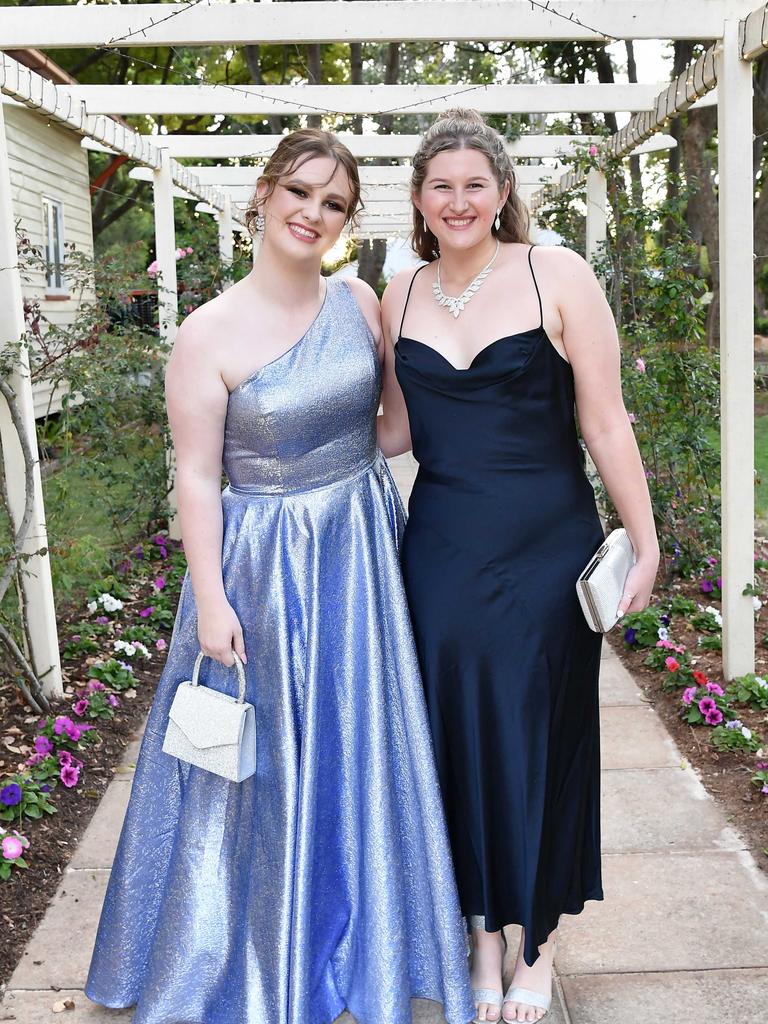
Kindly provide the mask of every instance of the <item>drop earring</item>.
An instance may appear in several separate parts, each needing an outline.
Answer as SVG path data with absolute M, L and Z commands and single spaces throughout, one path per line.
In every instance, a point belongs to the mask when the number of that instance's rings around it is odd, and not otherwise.
M 500 219 L 500 212 L 501 208 L 497 209 L 494 224 L 495 231 L 498 232 L 500 228 L 501 224 Z
M 264 232 L 265 226 L 265 219 L 262 213 L 256 215 L 255 224 L 256 232 L 260 235 Z

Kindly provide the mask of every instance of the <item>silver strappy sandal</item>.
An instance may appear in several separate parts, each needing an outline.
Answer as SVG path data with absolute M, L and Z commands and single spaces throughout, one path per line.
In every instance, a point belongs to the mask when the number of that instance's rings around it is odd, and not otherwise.
M 515 1024 L 515 1021 L 509 1021 L 503 1015 L 503 1004 L 509 1002 L 519 1003 L 545 1010 L 545 1017 L 551 1008 L 551 996 L 548 998 L 538 992 L 519 987 L 510 986 L 502 1001 L 502 1020 L 507 1024 Z
M 479 1009 L 480 1004 L 485 1003 L 492 1007 L 498 1008 L 500 1012 L 498 1017 L 494 1022 L 480 1021 L 476 1015 L 473 1024 L 501 1024 L 501 1010 L 503 1003 L 503 996 L 501 991 L 490 989 L 481 988 L 479 989 L 472 989 L 473 998 L 475 1003 L 476 1013 Z

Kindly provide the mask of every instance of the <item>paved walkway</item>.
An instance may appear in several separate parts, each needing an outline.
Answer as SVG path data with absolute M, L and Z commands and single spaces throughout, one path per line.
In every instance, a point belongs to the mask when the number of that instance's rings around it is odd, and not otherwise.
M 606 645 L 602 668 L 603 832 L 605 903 L 591 903 L 582 915 L 562 919 L 557 959 L 556 993 L 550 1024 L 699 1024 L 703 1021 L 737 1021 L 741 1024 L 765 1024 L 768 1019 L 768 883 L 678 750 L 657 715 L 644 702 L 630 675 Z M 32 938 L 0 1004 L 0 1021 L 34 1024 L 57 1021 L 80 1024 L 128 1024 L 131 1011 L 110 1011 L 90 1004 L 82 992 L 101 903 L 132 779 L 132 764 L 138 749 L 138 737 L 112 782 L 74 856 L 46 916 Z M 441 1024 L 443 1019 L 434 1003 L 414 1003 L 414 1024 Z M 407 494 L 412 477 L 412 461 L 406 456 L 393 467 L 399 487 Z M 72 998 L 75 1008 L 59 1016 L 51 1012 L 54 1002 Z M 509 929 L 510 949 L 516 949 L 515 929 Z M 353 1024 L 352 1018 L 344 1014 L 338 1024 Z

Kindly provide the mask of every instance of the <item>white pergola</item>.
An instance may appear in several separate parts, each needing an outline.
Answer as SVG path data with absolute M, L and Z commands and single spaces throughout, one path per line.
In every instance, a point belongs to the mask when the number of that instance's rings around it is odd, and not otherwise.
M 212 0 L 173 5 L 40 6 L 4 9 L 0 23 L 0 49 L 73 47 L 200 46 L 279 43 L 434 41 L 609 41 L 621 39 L 715 39 L 712 49 L 671 84 L 488 85 L 238 86 L 205 83 L 157 86 L 55 86 L 3 54 L 0 63 L 1 94 L 80 134 L 86 147 L 124 154 L 135 163 L 132 176 L 153 181 L 157 258 L 163 284 L 159 297 L 161 331 L 172 340 L 177 316 L 173 198 L 179 195 L 218 217 L 221 260 L 232 260 L 232 230 L 242 229 L 242 211 L 253 189 L 259 167 L 280 141 L 274 135 L 139 135 L 113 119 L 115 114 L 363 114 L 434 113 L 460 103 L 490 113 L 630 112 L 631 121 L 607 143 L 617 156 L 656 151 L 675 144 L 663 131 L 670 119 L 695 104 L 717 102 L 719 127 L 722 401 L 723 656 L 726 679 L 754 670 L 754 621 L 751 598 L 742 592 L 753 579 L 753 302 L 752 61 L 768 49 L 768 3 L 753 11 L 754 0 L 498 0 L 407 0 L 219 3 Z M 606 180 L 596 169 L 583 179 L 562 167 L 560 160 L 591 141 L 605 143 L 604 137 L 528 135 L 508 144 L 513 158 L 548 162 L 517 167 L 521 195 L 535 212 L 546 186 L 563 192 L 587 187 L 587 257 L 593 257 L 606 236 Z M 35 661 L 52 696 L 62 691 L 48 554 L 32 554 L 47 547 L 42 491 L 37 470 L 24 585 Z M 384 237 L 410 229 L 407 166 L 366 166 L 361 169 L 366 207 L 357 236 Z M 24 329 L 3 118 L 0 105 L 0 342 L 16 341 Z M 19 524 L 24 507 L 23 458 L 4 402 L 0 414 L 6 480 L 14 517 Z M 416 135 L 341 135 L 358 158 L 408 159 L 416 151 Z M 34 439 L 34 420 L 28 367 L 23 352 L 10 382 L 20 401 L 27 435 Z M 180 159 L 238 161 L 218 166 L 181 166 Z

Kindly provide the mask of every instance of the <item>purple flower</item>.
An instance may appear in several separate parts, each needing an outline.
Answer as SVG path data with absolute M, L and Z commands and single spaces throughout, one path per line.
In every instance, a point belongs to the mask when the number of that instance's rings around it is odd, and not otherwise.
M 72 754 L 66 750 L 61 750 L 59 753 L 58 758 L 60 766 L 67 766 L 73 763 L 73 759 Z
M 141 545 L 137 545 L 133 552 L 134 557 L 139 560 L 142 560 L 144 557 L 143 549 Z
M 73 704 L 73 712 L 79 717 L 84 717 L 89 707 L 89 702 L 86 698 L 82 698 Z
M 718 558 L 715 556 L 709 556 L 706 560 L 709 565 L 715 567 L 718 563 Z
M 104 690 L 106 688 L 104 684 L 98 680 L 94 679 L 90 679 L 88 685 L 88 691 L 92 692 Z
M 81 639 L 81 635 L 79 634 L 75 634 L 70 637 L 71 642 L 76 642 L 80 640 Z
M 632 645 L 636 642 L 636 628 L 628 627 L 624 633 L 624 639 L 627 644 Z
M 730 730 L 740 729 L 743 727 L 743 723 L 739 719 L 734 719 L 734 720 L 727 722 L 725 727 Z
M 692 703 L 698 687 L 692 686 L 685 689 L 682 695 L 682 702 L 689 707 Z
M 718 589 L 722 589 L 722 578 L 723 577 L 719 576 L 716 579 L 716 585 Z
M 764 770 L 768 769 L 768 762 L 760 761 L 756 763 L 755 768 L 756 771 Z
M 704 697 L 699 701 L 698 706 L 701 713 L 705 716 L 712 711 L 717 710 L 716 704 L 713 698 L 709 697 Z
M 660 616 L 660 621 L 664 627 L 668 627 L 670 623 L 670 618 L 668 614 L 664 614 Z
M 129 672 L 133 673 L 133 668 L 131 664 L 124 661 L 118 661 L 118 665 L 123 669 Z
M 34 741 L 34 746 L 37 753 L 44 756 L 49 754 L 54 750 L 53 745 L 49 738 L 43 735 L 38 735 Z
M 154 606 L 149 606 L 144 608 L 139 612 L 139 616 L 143 618 L 147 618 L 153 614 L 154 610 Z
M 724 691 L 718 683 L 714 682 L 706 682 L 706 688 L 711 694 L 715 694 L 717 696 L 724 696 Z
M 107 699 L 109 704 L 114 708 L 119 707 L 119 700 L 115 694 L 110 694 Z
M 50 792 L 50 787 L 48 784 L 44 784 L 39 787 L 41 792 L 47 793 Z
M 62 767 L 59 776 L 62 783 L 68 788 L 72 788 L 77 785 L 79 780 L 80 768 L 76 765 L 70 764 Z
M 70 721 L 68 726 L 65 727 L 66 734 L 72 742 L 79 742 L 84 727 L 82 727 Z
M 0 790 L 0 801 L 7 807 L 18 805 L 22 799 L 22 790 L 20 785 L 16 783 L 12 783 Z
M 706 723 L 713 726 L 718 725 L 723 721 L 723 716 L 721 711 L 716 707 L 708 712 L 704 715 Z
M 66 716 L 57 716 L 54 723 L 54 732 L 56 735 L 60 735 L 66 731 L 73 725 L 72 720 Z
M 26 762 L 27 766 L 31 767 L 35 767 L 41 763 L 46 757 L 42 754 L 38 753 L 34 753 L 28 758 Z
M 96 617 L 95 623 L 100 624 L 108 624 L 109 620 L 110 619 L 106 616 L 101 615 Z
M 700 591 L 703 593 L 709 593 L 713 592 L 714 588 L 712 582 L 708 578 L 704 578 L 700 580 Z
M 166 584 L 166 579 L 162 576 L 158 576 L 154 581 L 153 585 L 158 592 L 165 588 Z
M 761 790 L 762 793 L 768 795 L 768 784 L 764 784 Z
M 155 645 L 156 649 L 161 650 L 165 650 L 167 646 L 167 641 L 161 637 L 155 641 Z

